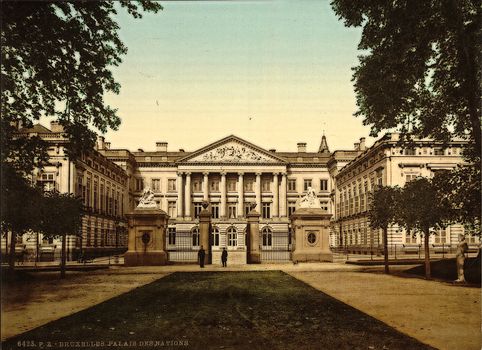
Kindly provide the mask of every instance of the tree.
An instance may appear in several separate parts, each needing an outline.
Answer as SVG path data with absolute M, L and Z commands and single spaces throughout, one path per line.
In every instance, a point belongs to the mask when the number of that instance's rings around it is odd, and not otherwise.
M 364 27 L 358 48 L 363 51 L 359 57 L 359 65 L 355 67 L 353 77 L 358 108 L 356 115 L 364 118 L 364 125 L 370 125 L 372 137 L 386 129 L 397 129 L 404 135 L 414 135 L 447 141 L 454 136 L 468 137 L 470 143 L 467 154 L 474 163 L 479 163 L 481 154 L 480 87 L 481 69 L 479 50 L 482 7 L 479 0 L 435 0 L 417 1 L 407 0 L 395 1 L 377 0 L 365 1 L 333 0 L 331 4 L 335 12 L 347 27 Z
M 438 195 L 436 188 L 429 179 L 420 177 L 407 183 L 402 190 L 400 200 L 401 201 L 399 222 L 407 229 L 413 229 L 417 232 L 422 232 L 424 239 L 425 273 L 427 279 L 431 278 L 429 241 L 429 237 L 433 230 L 439 228 L 443 228 L 450 222 L 452 215 L 450 204 Z
M 27 179 L 21 176 L 16 176 L 16 170 L 7 165 L 2 168 L 2 188 L 5 188 L 2 192 L 2 203 L 0 213 L 0 218 L 2 234 L 8 239 L 8 233 L 11 234 L 10 242 L 9 263 L 10 272 L 14 270 L 16 247 L 16 238 L 32 230 L 40 229 L 42 198 L 42 193 L 36 188 L 31 186 Z
M 120 85 L 115 80 L 110 69 L 121 63 L 121 56 L 128 51 L 118 36 L 119 26 L 115 20 L 118 8 L 124 7 L 135 18 L 142 18 L 142 11 L 157 13 L 162 7 L 156 2 L 149 0 L 132 1 L 122 0 L 120 2 L 110 1 L 13 1 L 1 2 L 0 21 L 1 64 L 0 129 L 1 191 L 9 195 L 3 197 L 2 208 L 16 207 L 15 201 L 28 198 L 30 190 L 22 178 L 28 178 L 35 168 L 41 168 L 47 160 L 47 144 L 37 137 L 21 136 L 18 132 L 20 127 L 31 127 L 35 121 L 44 116 L 56 119 L 63 127 L 70 141 L 66 147 L 70 158 L 73 162 L 82 152 L 92 149 L 95 141 L 95 133 L 89 129 L 89 124 L 104 133 L 110 128 L 116 130 L 120 123 L 120 119 L 115 109 L 105 104 L 103 96 L 107 93 L 119 93 Z M 14 216 L 9 212 L 2 216 L 2 228 L 12 227 L 18 235 L 27 228 L 17 228 L 17 218 L 30 216 L 22 206 Z M 20 220 L 21 224 L 33 227 L 35 223 L 28 220 Z M 21 187 L 9 187 L 21 183 Z
M 62 238 L 61 261 L 61 278 L 65 278 L 66 256 L 66 236 L 73 233 L 78 235 L 82 226 L 83 203 L 79 198 L 70 193 L 61 194 L 57 191 L 48 191 L 43 198 L 43 213 L 40 228 L 45 237 Z
M 376 189 L 372 195 L 370 208 L 368 214 L 371 229 L 382 229 L 383 233 L 384 255 L 385 273 L 389 274 L 388 249 L 388 227 L 397 222 L 400 192 L 400 187 L 394 187 L 384 186 Z

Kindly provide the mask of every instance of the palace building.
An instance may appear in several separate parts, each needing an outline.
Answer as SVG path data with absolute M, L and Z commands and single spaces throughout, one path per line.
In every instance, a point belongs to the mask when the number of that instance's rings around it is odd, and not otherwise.
M 330 152 L 326 137 L 322 135 L 317 152 L 307 152 L 306 143 L 298 143 L 296 151 L 288 152 L 262 148 L 234 135 L 228 136 L 194 151 L 170 150 L 167 142 L 157 142 L 153 151 L 116 149 L 99 136 L 96 148 L 74 163 L 64 154 L 65 139 L 59 124 L 51 123 L 51 129 L 38 125 L 20 132 L 38 135 L 49 142 L 50 164 L 32 177 L 47 190 L 55 188 L 62 192 L 75 193 L 83 199 L 85 211 L 81 235 L 69 237 L 68 244 L 69 258 L 74 259 L 81 254 L 85 256 L 99 256 L 125 251 L 127 244 L 125 214 L 135 209 L 146 186 L 152 190 L 158 207 L 169 215 L 166 244 L 170 261 L 196 261 L 196 253 L 199 248 L 199 216 L 203 201 L 207 201 L 212 216 L 211 229 L 213 261 L 218 261 L 223 246 L 229 250 L 230 263 L 246 263 L 246 240 L 247 214 L 254 205 L 260 216 L 259 230 L 262 262 L 287 261 L 291 260 L 292 240 L 291 214 L 297 209 L 299 201 L 310 189 L 314 189 L 324 213 L 331 215 L 330 245 L 360 251 L 381 245 L 380 233 L 370 229 L 367 221 L 368 195 L 377 185 L 401 185 L 418 176 L 432 176 L 438 169 L 449 169 L 462 162 L 461 153 L 465 141 L 452 141 L 447 148 L 431 140 L 418 140 L 415 148 L 403 149 L 397 146 L 398 134 L 387 134 L 368 149 L 362 137 L 352 150 L 337 150 Z M 44 240 L 36 234 L 19 237 L 19 247 L 24 247 L 31 254 L 46 253 L 60 246 L 60 242 Z M 412 237 L 393 227 L 389 234 L 390 244 L 417 244 L 421 239 Z M 463 229 L 459 226 L 454 226 L 436 236 L 433 242 L 457 242 L 456 236 Z

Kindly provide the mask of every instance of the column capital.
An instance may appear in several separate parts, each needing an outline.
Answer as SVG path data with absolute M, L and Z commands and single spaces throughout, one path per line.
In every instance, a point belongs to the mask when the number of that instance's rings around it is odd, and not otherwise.
M 284 178 L 285 177 L 287 176 L 287 172 L 280 172 L 280 176 L 281 174 Z
M 273 172 L 274 177 L 275 176 L 278 176 L 279 174 L 279 172 Z
M 203 174 L 204 176 L 208 176 L 209 174 L 209 172 L 208 171 L 204 171 Z
M 261 176 L 262 174 L 262 172 L 256 172 L 255 175 L 257 176 Z
M 225 177 L 227 174 L 227 172 L 225 171 L 221 171 L 220 174 L 221 176 Z
M 177 172 L 177 176 L 181 176 L 182 177 L 184 173 L 185 172 L 179 171 Z
M 238 172 L 238 174 L 237 172 L 238 176 L 244 176 L 244 172 Z
M 187 176 L 190 176 L 192 174 L 190 173 L 192 172 L 189 171 L 185 172 L 186 177 Z

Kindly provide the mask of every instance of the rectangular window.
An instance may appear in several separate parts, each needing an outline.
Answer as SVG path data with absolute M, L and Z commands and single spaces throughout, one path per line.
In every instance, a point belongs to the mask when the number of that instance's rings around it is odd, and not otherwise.
M 288 202 L 288 216 L 291 216 L 294 212 L 296 209 L 296 203 L 297 202 L 292 201 Z
M 320 191 L 328 191 L 328 180 L 324 179 L 320 180 Z
M 270 185 L 271 181 L 267 179 L 264 179 L 262 182 L 262 191 L 265 192 L 269 192 L 270 190 Z
M 160 179 L 152 179 L 151 182 L 152 191 L 157 192 L 161 191 L 160 190 Z
M 219 192 L 219 180 L 215 179 L 210 181 L 210 192 Z
M 244 207 L 245 217 L 247 217 L 251 209 L 251 204 L 253 203 L 246 202 L 245 204 L 244 202 Z
M 168 191 L 176 191 L 176 179 L 168 179 Z
M 105 186 L 102 182 L 100 185 L 100 209 L 101 213 L 105 213 Z
M 94 211 L 97 211 L 98 207 L 98 182 L 95 178 L 94 180 L 93 185 L 93 207 Z
M 176 228 L 172 227 L 171 227 L 169 228 L 168 229 L 168 245 L 175 245 L 176 243 Z
M 45 191 L 52 191 L 56 189 L 57 189 L 57 187 L 54 174 L 52 173 L 44 173 L 40 175 L 37 181 L 37 185 L 43 189 Z
M 296 179 L 288 179 L 288 191 L 296 191 Z
M 311 187 L 312 187 L 312 180 L 310 179 L 305 179 L 304 182 L 304 191 L 308 191 L 308 188 Z
M 194 217 L 197 218 L 198 218 L 200 213 L 203 208 L 202 207 L 202 203 L 195 203 L 193 204 L 194 208 Z
M 169 201 L 168 204 L 168 215 L 172 218 L 176 217 L 177 216 L 176 209 L 176 202 L 174 201 Z
M 406 148 L 404 152 L 406 154 L 404 155 L 415 156 L 416 154 L 416 149 L 414 148 Z
M 408 174 L 404 177 L 406 177 L 406 183 L 407 183 L 414 180 L 418 177 L 418 174 Z
M 438 244 L 443 244 L 447 243 L 447 231 L 444 229 L 440 229 L 436 231 L 435 239 L 435 243 Z
M 77 196 L 82 198 L 83 196 L 83 176 L 79 176 L 77 177 L 76 190 L 76 194 Z
M 247 192 L 253 192 L 253 183 L 254 183 L 253 179 L 247 178 L 249 179 L 245 179 L 244 184 L 244 191 Z
M 219 203 L 213 203 L 211 204 L 212 218 L 214 219 L 218 219 L 219 217 Z
M 141 178 L 136 178 L 135 185 L 136 183 L 136 191 L 142 191 L 144 187 L 143 179 Z
M 201 192 L 202 190 L 202 180 L 199 178 L 194 178 L 192 181 L 192 191 L 195 192 Z
M 267 219 L 271 218 L 271 203 L 262 203 L 262 218 Z
M 227 188 L 229 192 L 235 192 L 236 190 L 236 179 L 229 178 L 227 181 Z
M 232 219 L 237 217 L 237 208 L 236 204 L 229 204 L 228 207 L 228 218 Z
M 91 178 L 89 177 L 87 178 L 86 187 L 86 206 L 90 208 L 91 204 Z

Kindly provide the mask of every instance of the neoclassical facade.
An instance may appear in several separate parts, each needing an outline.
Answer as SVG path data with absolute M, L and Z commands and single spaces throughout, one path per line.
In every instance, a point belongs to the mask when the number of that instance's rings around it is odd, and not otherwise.
M 427 139 L 418 139 L 409 147 L 402 147 L 399 143 L 399 134 L 391 133 L 384 136 L 375 142 L 373 146 L 365 150 L 354 159 L 338 169 L 331 167 L 331 177 L 334 184 L 332 195 L 333 210 L 332 231 L 334 238 L 333 245 L 354 252 L 365 252 L 375 249 L 380 249 L 382 242 L 381 230 L 370 229 L 368 215 L 370 195 L 377 186 L 398 186 L 402 187 L 408 182 L 418 177 L 433 177 L 436 172 L 442 170 L 449 170 L 464 162 L 461 156 L 466 141 L 457 138 L 446 144 Z M 419 247 L 423 242 L 423 238 L 418 234 L 409 233 L 395 225 L 389 228 L 388 235 L 388 244 L 393 254 L 397 251 L 402 253 L 417 252 Z M 463 227 L 459 225 L 452 225 L 430 236 L 431 249 L 436 252 L 447 251 L 450 245 L 456 246 L 458 242 L 458 235 L 464 233 Z M 469 243 L 476 245 L 476 237 L 467 236 Z
M 235 263 L 246 263 L 246 238 L 247 214 L 254 205 L 260 214 L 261 256 L 262 261 L 290 260 L 291 240 L 290 216 L 297 207 L 297 201 L 312 187 L 315 191 L 320 201 L 322 209 L 327 213 L 331 212 L 330 199 L 331 186 L 327 163 L 331 156 L 324 135 L 317 152 L 306 152 L 306 143 L 298 143 L 296 152 L 278 152 L 274 149 L 266 150 L 232 134 L 193 152 L 177 151 L 169 151 L 165 142 L 157 142 L 155 151 L 146 151 L 130 152 L 126 150 L 113 149 L 101 139 L 97 149 L 108 159 L 129 171 L 132 198 L 134 207 L 142 194 L 143 187 L 149 186 L 153 190 L 158 207 L 167 212 L 170 218 L 168 231 L 167 246 L 171 260 L 195 259 L 194 255 L 184 253 L 198 250 L 199 244 L 199 215 L 204 200 L 210 203 L 209 209 L 212 214 L 212 242 L 213 258 L 217 260 L 221 248 L 226 247 L 230 254 L 230 260 Z
M 246 263 L 248 213 L 254 206 L 260 215 L 259 230 L 261 261 L 290 261 L 293 241 L 290 217 L 299 206 L 299 201 L 310 190 L 316 194 L 323 212 L 331 218 L 330 246 L 360 252 L 376 249 L 382 244 L 380 231 L 370 230 L 367 215 L 369 204 L 369 195 L 377 185 L 402 185 L 418 176 L 430 177 L 438 170 L 452 168 L 463 162 L 461 154 L 465 141 L 456 139 L 445 146 L 431 140 L 417 140 L 413 148 L 401 148 L 397 134 L 387 134 L 367 149 L 364 137 L 350 150 L 329 150 L 326 137 L 322 135 L 317 152 L 307 152 L 306 143 L 298 143 L 291 152 L 282 152 L 257 146 L 237 136 L 231 135 L 191 152 L 169 149 L 167 142 L 157 142 L 152 151 L 115 149 L 100 136 L 95 149 L 74 162 L 70 160 L 64 151 L 67 142 L 59 125 L 53 122 L 50 129 L 37 125 L 19 132 L 38 135 L 49 142 L 50 163 L 43 169 L 32 174 L 33 179 L 47 190 L 55 188 L 62 192 L 76 193 L 84 202 L 84 216 L 81 234 L 68 237 L 68 256 L 74 259 L 81 253 L 88 256 L 107 255 L 126 250 L 127 246 L 126 214 L 135 209 L 146 187 L 152 189 L 157 207 L 169 215 L 166 235 L 167 251 L 171 261 L 195 261 L 200 244 L 199 229 L 199 216 L 203 201 L 208 201 L 211 214 L 211 241 L 213 261 L 219 260 L 221 248 L 228 248 L 230 263 Z M 59 253 L 60 241 L 46 240 L 35 233 L 19 238 L 19 246 L 28 249 L 31 255 L 55 250 Z M 420 243 L 420 236 L 413 237 L 397 227 L 391 227 L 388 244 L 409 248 Z M 455 225 L 431 238 L 433 245 L 456 243 L 458 234 L 463 232 L 461 225 Z M 5 250 L 5 239 L 1 247 Z

